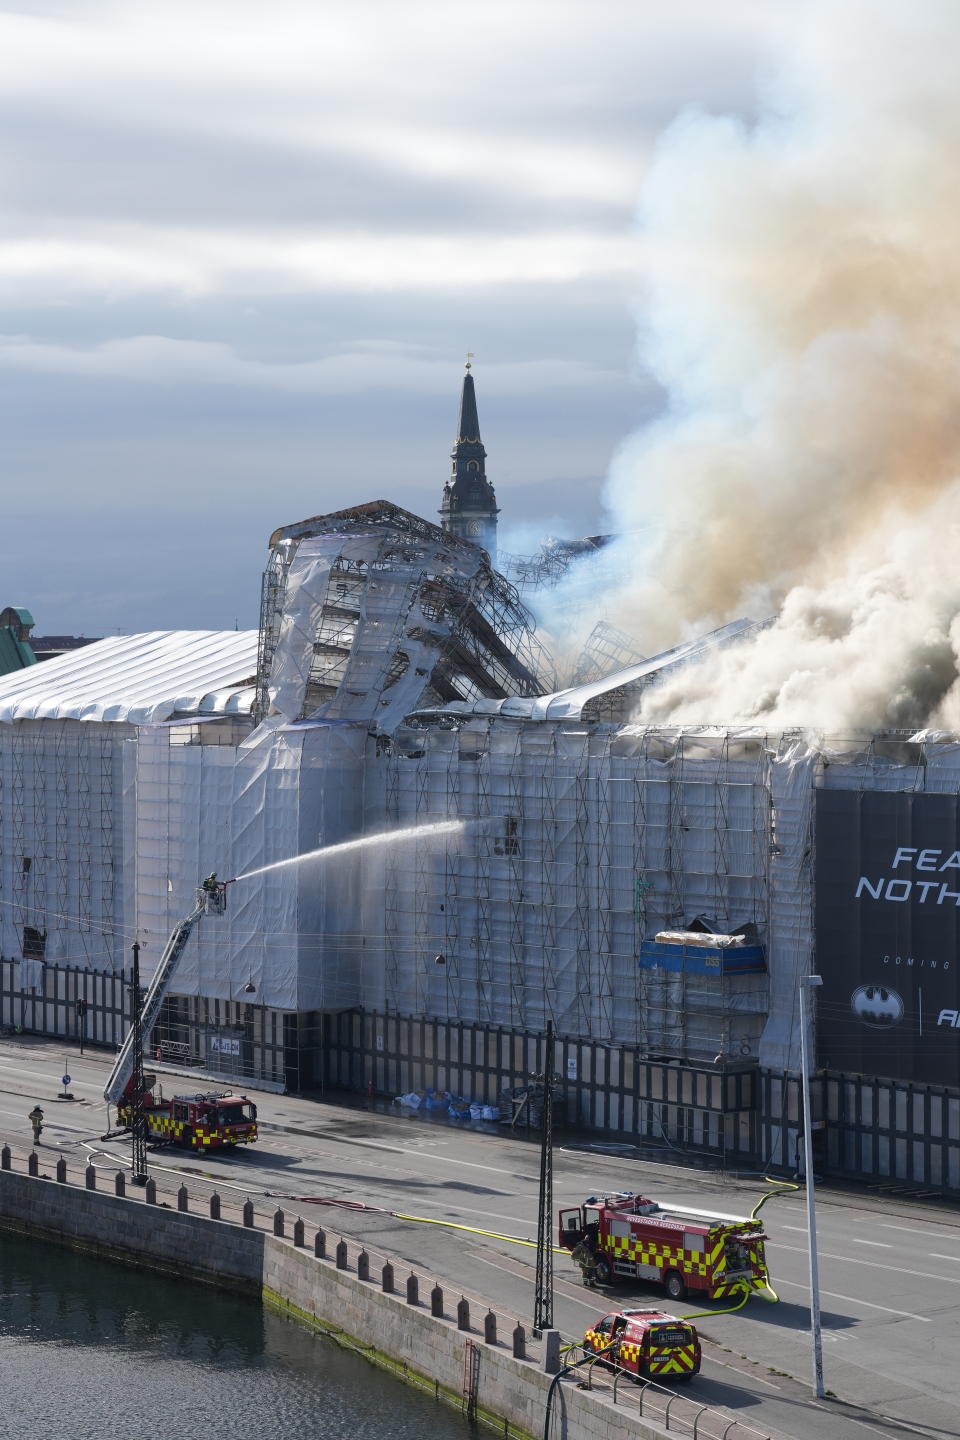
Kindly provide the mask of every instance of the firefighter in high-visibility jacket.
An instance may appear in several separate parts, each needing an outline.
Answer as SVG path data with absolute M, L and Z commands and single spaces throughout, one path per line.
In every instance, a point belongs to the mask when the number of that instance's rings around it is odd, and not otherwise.
M 594 1288 L 596 1281 L 596 1247 L 589 1236 L 585 1235 L 574 1248 L 571 1253 L 572 1260 L 581 1267 L 582 1283 L 589 1288 Z

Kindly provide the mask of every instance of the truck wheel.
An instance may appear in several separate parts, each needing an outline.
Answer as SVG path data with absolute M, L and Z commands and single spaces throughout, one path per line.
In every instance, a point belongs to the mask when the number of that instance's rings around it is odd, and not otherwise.
M 671 1299 L 676 1301 L 683 1300 L 686 1295 L 686 1286 L 680 1273 L 674 1269 L 666 1273 L 664 1283 L 667 1294 Z
M 607 1285 L 612 1283 L 613 1277 L 611 1267 L 608 1261 L 602 1258 L 595 1260 L 594 1271 L 594 1284 Z

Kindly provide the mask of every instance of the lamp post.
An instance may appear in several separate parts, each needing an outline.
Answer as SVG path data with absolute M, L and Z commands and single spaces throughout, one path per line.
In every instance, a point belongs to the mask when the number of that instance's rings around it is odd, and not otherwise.
M 141 994 L 139 961 L 140 945 L 136 940 L 132 946 L 131 1006 L 133 1043 L 132 1048 L 132 1107 L 131 1140 L 132 1144 L 131 1175 L 133 1183 L 144 1186 L 147 1181 L 147 1129 L 145 1105 L 145 1082 L 143 1064 L 143 1025 L 142 1014 L 143 998 Z
M 553 1329 L 553 1197 L 552 1130 L 554 1033 L 552 1020 L 547 1020 L 542 1077 L 543 1101 L 540 1179 L 538 1205 L 538 1224 L 533 1329 L 534 1336 L 539 1339 L 544 1331 Z
M 806 1196 L 810 1296 L 810 1313 L 812 1348 L 812 1378 L 814 1395 L 818 1398 L 824 1397 L 821 1329 L 815 1207 L 815 1188 L 812 1154 L 812 1109 L 810 1097 L 811 1019 L 810 992 L 823 983 L 820 975 L 809 975 L 801 978 L 799 988 L 801 1045 L 801 1075 L 802 1079 L 804 1171 Z

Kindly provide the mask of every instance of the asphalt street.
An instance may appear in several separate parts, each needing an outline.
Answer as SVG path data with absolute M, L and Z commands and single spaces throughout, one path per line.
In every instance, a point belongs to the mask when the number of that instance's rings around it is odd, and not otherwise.
M 959 1437 L 960 1426 L 960 1209 L 848 1194 L 824 1186 L 817 1189 L 825 1382 L 835 1398 L 811 1399 L 805 1205 L 799 1192 L 776 1197 L 764 1206 L 768 1261 L 779 1304 L 752 1298 L 744 1310 L 724 1316 L 717 1301 L 697 1323 L 705 1340 L 705 1368 L 687 1392 L 764 1433 L 813 1440 L 866 1440 L 869 1435 Z M 487 1233 L 535 1241 L 540 1147 L 494 1124 L 475 1131 L 400 1114 L 399 1108 L 365 1111 L 349 1104 L 257 1093 L 261 1141 L 222 1159 L 166 1148 L 150 1153 L 150 1166 L 159 1184 L 172 1190 L 185 1180 L 192 1193 L 248 1196 L 265 1209 L 278 1203 L 291 1214 L 397 1257 L 449 1288 L 529 1324 L 532 1318 L 534 1250 Z M 111 1171 L 129 1159 L 129 1144 L 99 1139 L 108 1126 L 102 1089 L 113 1055 L 24 1036 L 0 1039 L 0 1137 L 24 1149 L 32 1137 L 26 1114 L 38 1100 L 47 1113 L 43 1147 L 79 1157 L 88 1154 Z M 767 1187 L 761 1175 L 732 1177 L 668 1162 L 659 1163 L 560 1137 L 555 1152 L 555 1210 L 598 1191 L 639 1190 L 657 1200 L 745 1215 Z M 601 1313 L 624 1305 L 667 1304 L 659 1289 L 620 1285 L 602 1293 L 584 1290 L 568 1257 L 556 1255 L 555 1322 L 567 1338 L 578 1338 Z M 166 1093 L 197 1089 L 197 1081 L 162 1073 Z M 57 1100 L 66 1061 L 74 1101 Z M 362 1212 L 316 1201 L 362 1202 L 382 1212 Z M 701 1307 L 688 1302 L 668 1308 L 687 1314 Z

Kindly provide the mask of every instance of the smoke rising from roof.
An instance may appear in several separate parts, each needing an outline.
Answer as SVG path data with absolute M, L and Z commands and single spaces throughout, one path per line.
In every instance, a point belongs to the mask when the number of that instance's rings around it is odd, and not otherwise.
M 758 121 L 687 113 L 663 136 L 641 210 L 650 277 L 640 352 L 668 396 L 665 415 L 625 444 L 610 478 L 608 500 L 621 533 L 651 525 L 657 538 L 630 581 L 604 597 L 609 618 L 640 637 L 648 653 L 738 615 L 777 612 L 775 623 L 750 644 L 723 652 L 648 695 L 639 718 L 664 722 L 723 722 L 751 718 L 772 726 L 808 725 L 822 729 L 938 724 L 960 728 L 960 565 L 960 217 L 960 93 L 953 70 L 960 43 L 960 9 L 949 0 L 929 0 L 921 14 L 891 0 L 849 1 L 842 6 L 804 5 L 787 53 L 768 77 Z

